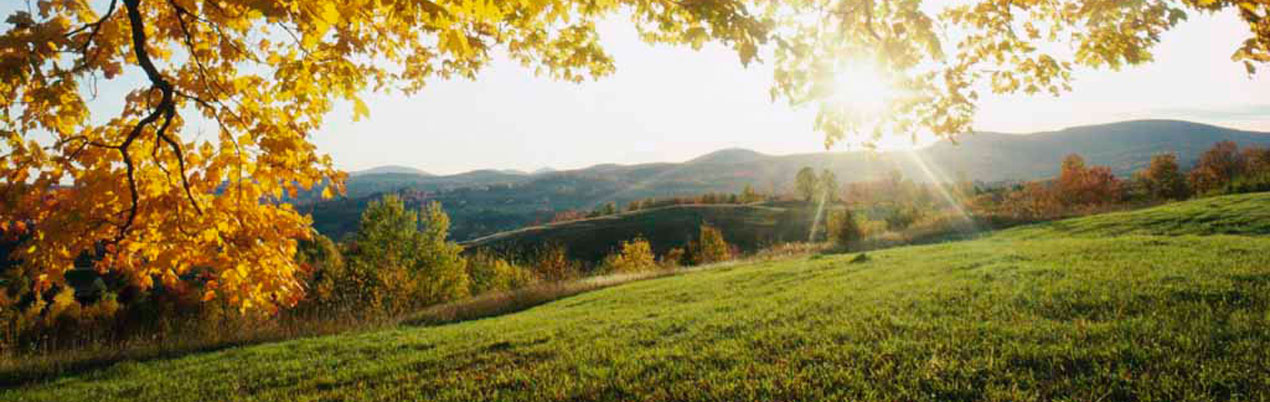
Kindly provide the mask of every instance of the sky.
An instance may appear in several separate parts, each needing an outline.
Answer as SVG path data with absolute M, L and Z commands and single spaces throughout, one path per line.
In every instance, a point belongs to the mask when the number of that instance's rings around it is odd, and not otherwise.
M 501 57 L 474 80 L 435 81 L 417 96 L 367 95 L 370 117 L 354 123 L 351 108 L 341 104 L 328 117 L 326 126 L 312 137 L 320 152 L 331 154 L 338 168 L 352 171 L 385 165 L 409 166 L 436 174 L 450 174 L 485 168 L 532 171 L 539 168 L 572 169 L 605 163 L 681 162 L 719 149 L 739 147 L 770 154 L 825 152 L 823 135 L 813 130 L 814 108 L 796 109 L 770 99 L 771 68 L 760 65 L 742 66 L 733 51 L 710 45 L 699 51 L 683 47 L 648 45 L 639 40 L 632 26 L 615 21 L 602 24 L 603 44 L 616 60 L 617 73 L 599 80 L 576 84 L 550 80 Z M 1154 63 L 1120 71 L 1077 70 L 1072 92 L 1060 96 L 987 96 L 980 102 L 974 128 L 980 131 L 1026 133 L 1126 120 L 1157 118 L 1188 120 L 1235 128 L 1270 132 L 1270 70 L 1251 78 L 1229 57 L 1246 34 L 1246 26 L 1233 12 L 1211 15 L 1192 13 L 1190 19 L 1162 36 Z M 119 105 L 94 106 L 94 119 L 115 116 Z M 126 88 L 104 88 L 101 99 L 117 98 Z M 3 16 L 13 10 L 15 2 L 0 6 Z M 193 132 L 215 130 L 211 127 L 187 127 Z
M 696 51 L 686 48 L 643 44 L 628 25 L 612 23 L 603 26 L 604 44 L 616 59 L 617 73 L 598 81 L 574 84 L 539 78 L 517 64 L 499 59 L 475 81 L 460 80 L 436 83 L 414 98 L 377 96 L 370 98 L 371 118 L 354 124 L 347 108 L 335 111 L 328 124 L 315 138 L 320 150 L 330 153 L 340 168 L 356 170 L 387 164 L 415 167 L 439 175 L 486 168 L 532 170 L 544 167 L 570 169 L 605 163 L 681 162 L 722 148 L 741 147 L 771 154 L 824 152 L 823 136 L 813 130 L 814 111 L 771 102 L 768 93 L 772 70 L 763 66 L 742 67 L 734 53 L 717 46 Z M 1154 63 L 1117 72 L 1078 70 L 1072 91 L 1062 96 L 991 96 L 981 102 L 974 129 L 984 131 L 1023 133 L 1126 120 L 1155 118 L 1182 119 L 1241 129 L 1270 131 L 1270 72 L 1249 79 L 1242 66 L 1229 58 L 1247 30 L 1233 13 L 1194 16 L 1163 36 Z

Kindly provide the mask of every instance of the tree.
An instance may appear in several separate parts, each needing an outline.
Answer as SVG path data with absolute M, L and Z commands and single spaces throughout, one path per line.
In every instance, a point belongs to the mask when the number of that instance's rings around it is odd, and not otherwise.
M 1087 171 L 1084 158 L 1077 154 L 1068 154 L 1061 163 L 1060 174 L 1057 183 L 1057 191 L 1066 204 L 1079 204 L 1084 202 L 1084 193 L 1085 178 Z
M 1123 186 L 1119 179 L 1114 175 L 1109 167 L 1103 166 L 1086 167 L 1084 159 L 1079 154 L 1070 154 L 1063 160 L 1056 190 L 1062 203 L 1067 206 L 1091 206 L 1111 204 L 1119 201 L 1123 198 L 1124 190 Z
M 698 239 L 690 245 L 693 262 L 698 265 L 707 264 L 729 260 L 733 257 L 730 246 L 726 241 L 722 231 L 708 224 L 704 224 L 700 227 Z
M 1242 174 L 1245 169 L 1245 161 L 1239 152 L 1238 145 L 1231 141 L 1220 141 L 1202 155 L 1191 171 L 1188 178 L 1195 193 L 1200 194 L 1216 191 Z
M 310 240 L 303 241 L 299 244 L 296 257 L 301 266 L 302 271 L 308 273 L 306 292 L 303 303 L 315 307 L 330 307 L 343 304 L 345 296 L 358 290 L 353 285 L 342 254 L 337 245 L 331 240 L 325 236 L 316 233 Z
M 465 260 L 462 255 L 463 246 L 448 240 L 450 221 L 441 204 L 435 201 L 429 203 L 423 208 L 420 223 L 421 228 L 416 250 L 419 254 L 420 261 L 412 271 L 415 280 L 421 282 L 421 292 L 417 295 L 416 301 L 425 305 L 460 299 L 469 295 L 469 279 Z
M 762 201 L 764 199 L 763 195 L 759 194 L 750 184 L 746 184 L 739 198 L 739 202 L 746 204 L 758 202 Z
M 797 195 L 803 200 L 808 202 L 812 201 L 815 196 L 820 185 L 819 179 L 813 169 L 809 167 L 804 167 L 798 171 L 795 177 L 795 187 Z
M 1182 174 L 1174 154 L 1162 154 L 1153 156 L 1149 166 L 1145 169 L 1135 173 L 1135 177 L 1145 193 L 1153 199 L 1168 200 L 1180 200 L 1190 196 L 1187 188 L 1186 179 Z
M 642 238 L 637 238 L 633 240 L 622 242 L 618 251 L 609 255 L 604 259 L 603 267 L 605 271 L 615 273 L 635 273 L 654 270 L 658 267 L 655 255 L 648 241 Z
M 355 251 L 350 255 L 352 267 L 363 279 L 373 299 L 367 303 L 393 311 L 399 311 L 404 308 L 438 303 L 468 296 L 469 286 L 465 260 L 461 257 L 462 247 L 447 240 L 449 220 L 438 203 L 430 203 L 421 210 L 422 214 L 407 209 L 402 201 L 396 195 L 389 195 L 371 202 L 363 213 L 360 226 L 355 238 Z
M 837 201 L 838 197 L 838 181 L 836 175 L 831 171 L 825 168 L 818 179 L 818 193 L 824 197 L 825 202 L 831 203 Z
M 1251 146 L 1243 149 L 1241 153 L 1245 164 L 1245 174 L 1256 176 L 1265 176 L 1270 175 L 1270 148 Z
M 830 240 L 836 245 L 846 250 L 852 250 L 857 248 L 860 241 L 863 237 L 863 232 L 854 215 L 849 209 L 844 209 L 831 212 L 828 222 L 828 231 Z
M 271 310 L 296 303 L 302 291 L 294 256 L 297 239 L 308 238 L 310 220 L 285 202 L 301 191 L 323 183 L 327 194 L 341 192 L 343 177 L 327 156 L 319 155 L 310 139 L 337 102 L 348 102 L 356 119 L 370 115 L 361 97 L 371 90 L 415 94 L 435 79 L 476 76 L 498 52 L 549 77 L 576 82 L 613 73 L 613 59 L 601 48 L 596 23 L 618 14 L 629 19 L 647 41 L 700 47 L 711 40 L 733 49 L 743 64 L 765 60 L 774 66 L 772 97 L 819 108 L 816 124 L 829 145 L 850 135 L 870 138 L 922 129 L 948 136 L 968 131 L 981 87 L 997 93 L 1063 93 L 1077 65 L 1113 69 L 1151 61 L 1153 46 L 1191 10 L 1207 12 L 1236 8 L 1249 29 L 1247 39 L 1231 58 L 1245 63 L 1250 73 L 1270 58 L 1270 3 L 1255 0 L 1105 1 L 1073 0 L 1042 1 L 976 0 L 933 10 L 921 1 L 832 0 L 785 2 L 750 0 L 688 1 L 615 1 L 225 0 L 45 0 L 13 12 L 0 39 L 0 150 L 0 199 L 15 200 L 0 211 L 0 222 L 31 221 L 34 233 L 16 255 L 37 294 L 65 281 L 64 272 L 76 257 L 103 243 L 109 247 L 97 269 L 119 273 L 139 287 L 178 282 L 195 267 L 210 271 L 212 290 L 206 295 L 245 309 Z M 882 110 L 867 114 L 836 101 L 838 77 L 849 65 L 872 62 L 901 96 L 884 100 Z M 87 102 L 99 85 L 124 87 L 123 107 L 117 116 L 94 115 Z M 205 137 L 189 130 L 198 119 L 211 122 L 216 130 Z M 1050 48 L 1076 49 L 1069 53 L 1050 53 Z M 1071 46 L 1043 46 L 1050 41 Z
M 499 257 L 487 250 L 477 250 L 468 259 L 468 274 L 470 278 L 471 294 L 476 295 L 488 292 L 506 291 L 522 287 L 532 283 L 535 279 L 530 271 L 507 260 Z

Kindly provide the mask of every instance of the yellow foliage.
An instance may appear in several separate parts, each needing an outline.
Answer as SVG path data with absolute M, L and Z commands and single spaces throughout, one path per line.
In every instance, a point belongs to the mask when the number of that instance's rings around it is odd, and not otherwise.
M 639 238 L 629 241 L 625 241 L 621 243 L 619 251 L 606 257 L 603 263 L 603 267 L 607 271 L 615 273 L 634 273 L 653 270 L 658 267 L 656 259 L 650 244 L 646 239 Z
M 704 224 L 700 227 L 698 239 L 690 245 L 692 259 L 695 264 L 707 264 L 725 261 L 732 259 L 732 251 L 730 246 L 726 241 L 722 231 L 710 225 Z

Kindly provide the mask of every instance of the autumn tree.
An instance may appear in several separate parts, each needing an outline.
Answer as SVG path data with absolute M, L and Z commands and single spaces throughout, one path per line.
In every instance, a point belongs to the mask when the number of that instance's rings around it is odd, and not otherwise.
M 1060 200 L 1067 206 L 1092 206 L 1112 204 L 1121 200 L 1124 194 L 1124 185 L 1113 173 L 1109 167 L 1103 166 L 1086 167 L 1084 159 L 1080 155 L 1072 154 L 1064 158 L 1061 166 L 1061 170 L 1055 189 Z
M 809 202 L 813 200 L 820 185 L 820 181 L 813 168 L 808 167 L 804 167 L 797 172 L 795 179 L 795 186 L 796 194 L 803 200 Z
M 329 308 L 339 306 L 347 306 L 347 298 L 360 290 L 347 268 L 341 251 L 336 243 L 325 236 L 318 234 L 307 240 L 301 241 L 298 246 L 296 259 L 300 263 L 301 271 L 307 274 L 305 282 L 307 286 L 305 297 L 302 303 L 313 308 Z
M 1243 173 L 1245 168 L 1245 162 L 1239 151 L 1238 145 L 1231 141 L 1222 141 L 1217 143 L 1203 154 L 1192 169 L 1188 177 L 1189 182 L 1195 193 L 1200 194 L 1217 191 Z
M 388 195 L 379 200 L 371 202 L 363 213 L 350 258 L 350 268 L 364 278 L 366 296 L 370 298 L 365 303 L 392 311 L 398 311 L 405 308 L 448 301 L 468 295 L 469 286 L 465 260 L 461 257 L 462 247 L 446 239 L 450 222 L 438 203 L 430 203 L 418 212 L 408 209 L 396 195 Z
M 658 268 L 657 260 L 649 242 L 641 237 L 628 241 L 623 241 L 617 250 L 604 258 L 602 266 L 605 271 L 620 274 L 644 272 Z
M 765 197 L 757 192 L 750 184 L 746 184 L 739 198 L 739 202 L 747 204 L 762 201 Z
M 1181 200 L 1189 196 L 1186 180 L 1180 169 L 1175 154 L 1162 154 L 1153 156 L 1148 167 L 1135 173 L 1135 177 L 1143 191 L 1150 198 L 1162 200 Z
M 1083 197 L 1085 178 L 1087 170 L 1084 158 L 1077 154 L 1069 154 L 1062 160 L 1060 168 L 1060 174 L 1056 183 L 1056 188 L 1059 194 L 1067 204 L 1077 204 L 1083 202 Z
M 1270 147 L 1264 147 L 1250 146 L 1244 148 L 1241 153 L 1245 164 L 1245 173 L 1254 176 L 1266 176 L 1270 175 Z
M 863 231 L 850 209 L 844 209 L 840 210 L 835 210 L 830 213 L 827 227 L 829 239 L 836 245 L 845 250 L 851 250 L 856 249 L 863 238 Z
M 1231 57 L 1253 70 L 1270 59 L 1270 4 L 1260 0 L 1040 1 L 973 0 L 935 8 L 923 1 L 829 0 L 799 1 L 721 0 L 503 1 L 399 0 L 42 0 L 14 9 L 0 38 L 0 199 L 5 199 L 0 222 L 30 222 L 32 234 L 15 255 L 35 293 L 65 281 L 63 273 L 77 256 L 103 244 L 109 253 L 96 264 L 99 271 L 119 273 L 140 288 L 180 282 L 195 266 L 210 271 L 208 299 L 221 299 L 244 310 L 270 310 L 295 303 L 303 294 L 294 257 L 297 239 L 308 238 L 310 219 L 286 203 L 290 196 L 324 182 L 327 192 L 340 192 L 344 175 L 309 140 L 337 103 L 349 104 L 356 119 L 370 114 L 362 97 L 371 91 L 416 94 L 435 79 L 474 77 L 499 53 L 552 79 L 580 81 L 613 73 L 614 61 L 601 46 L 596 23 L 617 16 L 630 21 L 648 42 L 700 47 L 711 41 L 735 50 L 741 63 L 769 62 L 774 69 L 771 97 L 817 108 L 816 126 L 830 145 L 849 136 L 869 138 L 924 130 L 947 136 L 968 131 L 981 92 L 1060 94 L 1068 89 L 1076 66 L 1116 69 L 1151 61 L 1153 46 L 1190 11 L 1237 10 L 1248 29 L 1247 38 Z M 835 101 L 841 71 L 858 62 L 874 64 L 897 95 L 872 114 Z M 122 89 L 121 108 L 105 111 L 91 103 L 102 86 Z M 200 120 L 215 128 L 203 134 L 193 129 Z
M 722 231 L 715 227 L 708 224 L 702 224 L 699 230 L 698 239 L 690 244 L 690 253 L 694 263 L 700 265 L 730 260 L 732 256 L 731 246 L 727 242 Z
M 838 180 L 835 174 L 831 171 L 827 169 L 824 169 L 818 179 L 817 187 L 818 194 L 820 194 L 826 202 L 835 202 L 838 198 Z

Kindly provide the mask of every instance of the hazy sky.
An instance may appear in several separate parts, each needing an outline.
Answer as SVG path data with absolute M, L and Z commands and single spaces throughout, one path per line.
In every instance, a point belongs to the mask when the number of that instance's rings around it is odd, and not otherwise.
M 697 51 L 681 47 L 653 46 L 642 43 L 628 23 L 603 24 L 606 47 L 616 59 L 617 73 L 598 81 L 575 85 L 538 77 L 516 64 L 500 58 L 475 81 L 437 81 L 416 97 L 369 96 L 370 118 L 354 124 L 348 107 L 338 108 L 315 138 L 320 151 L 331 154 L 339 167 L 352 171 L 387 164 L 411 166 L 442 175 L 483 168 L 531 170 L 546 166 L 560 169 L 579 168 L 601 163 L 631 163 L 686 160 L 721 148 L 742 147 L 773 154 L 823 152 L 823 136 L 813 131 L 813 109 L 796 110 L 768 98 L 771 69 L 761 65 L 743 68 L 733 53 L 716 46 Z M 1230 127 L 1270 131 L 1270 70 L 1250 80 L 1241 66 L 1228 58 L 1248 29 L 1233 13 L 1206 15 L 1192 13 L 1190 20 L 1166 34 L 1156 50 L 1156 63 L 1118 72 L 1078 71 L 1073 91 L 1060 98 L 1015 96 L 984 99 L 974 128 L 987 131 L 1028 132 L 1131 119 L 1156 118 L 1185 119 Z M 105 119 L 118 112 L 118 104 L 92 109 L 112 112 L 93 117 Z M 103 88 L 102 97 L 122 96 L 122 89 Z M 0 11 L 7 16 L 19 2 L 5 2 Z M 215 129 L 210 127 L 189 127 L 190 131 Z
M 734 54 L 717 46 L 700 50 L 643 44 L 626 24 L 608 24 L 603 28 L 607 47 L 617 59 L 617 74 L 600 80 L 577 85 L 537 77 L 514 63 L 498 61 L 475 81 L 438 82 L 414 98 L 378 96 L 370 100 L 371 119 L 353 124 L 346 109 L 338 111 L 316 138 L 321 150 L 331 153 L 341 167 L 352 170 L 387 164 L 407 165 L 435 173 L 453 173 L 482 168 L 578 168 L 600 163 L 631 163 L 686 160 L 723 147 L 743 147 L 774 154 L 823 152 L 823 137 L 812 130 L 814 110 L 797 110 L 769 100 L 770 69 L 761 66 L 741 67 Z M 1228 58 L 1247 30 L 1232 12 L 1216 16 L 1198 15 L 1164 36 L 1154 64 L 1118 72 L 1079 72 L 1072 92 L 1060 98 L 1019 96 L 987 98 L 982 104 L 975 126 L 978 130 L 1025 132 L 1059 129 L 1070 126 L 1143 118 L 1185 119 L 1232 127 L 1270 131 L 1270 73 L 1249 80 L 1242 67 Z

